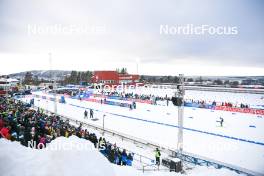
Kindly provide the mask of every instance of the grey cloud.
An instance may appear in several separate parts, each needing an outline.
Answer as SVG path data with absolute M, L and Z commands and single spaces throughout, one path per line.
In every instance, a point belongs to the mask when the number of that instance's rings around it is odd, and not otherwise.
M 263 29 L 264 25 L 262 21 L 264 4 L 263 1 L 255 0 L 230 1 L 226 0 L 217 1 L 201 0 L 202 1 L 191 0 L 139 1 L 86 1 L 82 0 L 72 1 L 34 1 L 2 0 L 0 7 L 0 17 L 1 33 L 0 52 L 31 52 L 51 49 L 60 50 L 67 52 L 72 50 L 85 52 L 91 50 L 111 51 L 119 53 L 128 57 L 122 59 L 129 61 L 133 58 L 138 57 L 142 57 L 142 62 L 146 62 L 167 63 L 174 63 L 184 58 L 190 62 L 195 58 L 202 62 L 221 64 L 260 66 L 264 66 L 263 58 L 264 44 Z M 70 36 L 27 36 L 26 24 L 40 24 L 44 25 L 57 24 L 70 24 L 105 25 L 108 30 L 106 34 L 102 35 Z M 239 30 L 239 34 L 235 36 L 165 36 L 159 34 L 159 28 L 161 24 L 176 25 L 182 25 L 189 24 L 200 25 L 204 24 L 213 25 L 237 26 Z

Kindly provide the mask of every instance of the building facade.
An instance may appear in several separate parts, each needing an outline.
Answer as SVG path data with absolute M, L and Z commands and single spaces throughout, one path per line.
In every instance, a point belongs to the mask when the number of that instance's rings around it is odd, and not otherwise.
M 129 74 L 123 74 L 119 73 L 116 71 L 94 71 L 92 79 L 92 83 L 96 84 L 109 85 L 122 85 L 120 84 L 133 85 L 140 84 L 139 81 L 140 77 L 139 75 Z

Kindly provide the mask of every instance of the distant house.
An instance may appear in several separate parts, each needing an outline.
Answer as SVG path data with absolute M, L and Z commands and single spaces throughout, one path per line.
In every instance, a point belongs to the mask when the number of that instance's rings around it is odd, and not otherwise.
M 16 79 L 8 78 L 9 79 L 4 78 L 0 78 L 0 86 L 5 86 L 9 87 L 16 86 L 18 85 L 20 81 Z
M 259 84 L 258 81 L 259 80 L 253 79 L 246 79 L 241 81 L 243 82 L 240 84 L 247 85 L 255 85 Z
M 0 95 L 2 95 L 6 94 L 7 91 L 13 90 L 17 89 L 18 83 L 19 85 L 19 80 L 10 78 L 0 78 Z
M 42 82 L 44 83 L 40 83 L 38 87 L 41 88 L 48 88 L 53 87 L 54 83 L 50 83 Z M 57 88 L 59 85 L 57 82 L 56 84 Z
M 126 74 L 128 73 L 123 74 L 119 73 L 116 71 L 94 71 L 92 79 L 92 83 L 107 85 L 118 85 L 122 84 L 131 85 L 141 84 L 143 83 L 139 83 L 140 76 L 135 74 Z
M 8 82 L 10 86 L 17 86 L 20 82 L 18 79 L 8 78 L 7 81 Z

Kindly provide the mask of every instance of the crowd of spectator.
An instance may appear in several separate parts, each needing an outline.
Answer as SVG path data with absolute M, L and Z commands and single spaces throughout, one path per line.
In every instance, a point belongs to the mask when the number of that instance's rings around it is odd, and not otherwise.
M 133 153 L 127 154 L 125 149 L 121 152 L 120 148 L 117 147 L 116 144 L 111 144 L 110 142 L 106 142 L 105 138 L 97 138 L 96 134 L 90 133 L 87 129 L 83 129 L 81 123 L 78 127 L 70 124 L 68 120 L 63 120 L 61 117 L 54 114 L 49 114 L 45 113 L 43 109 L 34 110 L 34 109 L 30 107 L 30 104 L 26 104 L 18 100 L 10 99 L 11 98 L 0 97 L 0 138 L 5 138 L 12 141 L 18 141 L 23 145 L 27 147 L 31 147 L 29 142 L 34 142 L 38 146 L 42 146 L 44 147 L 53 140 L 61 136 L 68 137 L 72 135 L 91 141 L 94 145 L 95 148 L 99 148 L 101 153 L 108 158 L 110 162 L 121 165 L 132 165 L 133 157 Z
M 237 103 L 236 104 L 229 102 L 218 102 L 214 101 L 210 102 L 212 101 L 199 100 L 187 99 L 186 98 L 185 103 L 193 103 L 198 104 L 202 106 L 208 104 L 206 105 L 219 106 L 229 107 L 236 108 L 249 108 L 251 107 L 247 104 L 239 103 L 241 104 Z
M 156 101 L 161 101 L 169 99 L 169 97 L 165 96 L 165 97 L 153 95 L 154 94 L 142 94 L 132 93 L 134 92 L 130 93 L 122 93 L 115 91 L 111 91 L 113 92 L 102 92 L 103 95 L 108 96 L 117 96 L 121 98 L 122 99 L 134 99 L 145 100 L 149 100 L 153 101 L 153 103 L 154 105 Z
M 82 91 L 80 91 L 77 89 L 57 89 L 56 92 L 58 94 L 62 94 L 72 96 L 76 96 L 77 95 Z M 54 93 L 56 91 L 52 90 L 51 89 L 50 93 Z
M 152 101 L 152 104 L 157 105 L 157 101 L 167 101 L 167 105 L 168 105 L 168 101 L 171 101 L 171 98 L 167 96 L 167 95 L 163 97 L 161 96 L 157 96 L 150 94 L 146 95 L 146 94 L 126 93 L 126 94 L 118 92 L 104 92 L 103 94 L 107 96 L 117 96 L 124 99 L 131 98 L 131 99 L 150 100 Z M 188 102 L 199 104 L 202 107 L 206 105 L 219 106 L 231 107 L 236 108 L 249 108 L 251 107 L 247 104 L 241 103 L 240 104 L 236 103 L 226 102 L 215 102 L 217 101 L 210 102 L 212 101 L 199 100 L 187 99 L 186 98 L 185 103 L 189 103 Z
M 223 102 L 222 101 L 221 106 L 231 107 L 240 108 L 249 108 L 251 107 L 247 104 L 239 103 L 241 104 L 235 104 L 228 102 Z

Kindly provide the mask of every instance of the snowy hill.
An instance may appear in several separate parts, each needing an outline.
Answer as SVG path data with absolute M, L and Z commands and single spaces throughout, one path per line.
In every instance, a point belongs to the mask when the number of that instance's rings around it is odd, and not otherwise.
M 66 76 L 71 73 L 71 71 L 59 70 L 31 70 L 33 71 L 28 71 L 24 72 L 14 73 L 9 75 L 10 77 L 19 78 L 24 78 L 24 77 L 27 72 L 31 72 L 33 76 L 37 76 L 40 79 L 48 80 L 50 79 L 50 75 L 51 75 L 57 79 L 57 80 L 61 80 L 62 79 Z

